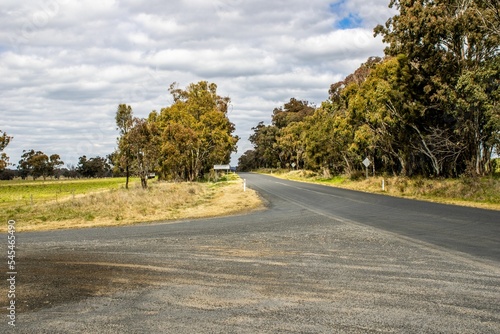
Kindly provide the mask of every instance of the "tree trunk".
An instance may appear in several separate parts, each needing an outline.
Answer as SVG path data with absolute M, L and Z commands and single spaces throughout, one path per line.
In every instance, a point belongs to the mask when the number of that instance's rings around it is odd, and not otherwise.
M 347 157 L 343 154 L 342 153 L 342 158 L 343 158 L 346 164 L 347 174 L 352 174 L 353 170 L 351 167 L 351 166 Z
M 376 173 L 375 160 L 375 155 L 373 155 L 372 158 L 372 175 L 374 178 Z
M 126 189 L 129 189 L 129 166 L 127 162 L 126 169 Z
M 141 175 L 141 183 L 142 189 L 147 189 L 148 185 L 147 187 L 147 176 Z
M 400 174 L 403 176 L 408 176 L 407 165 L 405 160 L 402 156 L 398 155 L 398 157 L 397 157 L 401 165 L 401 170 Z

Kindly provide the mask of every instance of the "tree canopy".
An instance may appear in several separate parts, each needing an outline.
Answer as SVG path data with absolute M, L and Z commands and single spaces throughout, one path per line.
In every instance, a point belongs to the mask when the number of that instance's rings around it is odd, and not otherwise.
M 8 145 L 12 139 L 12 137 L 7 135 L 7 133 L 6 133 L 1 130 L 0 131 L 0 171 L 3 171 L 9 164 L 9 158 L 3 151 Z
M 273 121 L 271 125 L 258 124 L 250 138 L 255 150 L 247 151 L 240 159 L 240 167 L 247 169 L 263 167 L 304 167 L 322 171 L 326 174 L 335 173 L 355 173 L 365 167 L 361 163 L 367 156 L 372 162 L 372 171 L 401 175 L 456 176 L 465 174 L 484 175 L 492 172 L 492 155 L 500 150 L 500 114 L 499 107 L 500 83 L 500 62 L 498 54 L 500 42 L 498 4 L 493 1 L 413 0 L 392 0 L 389 5 L 398 9 L 399 13 L 388 20 L 384 26 L 376 26 L 374 33 L 382 35 L 387 45 L 385 58 L 371 57 L 354 72 L 341 81 L 330 85 L 330 98 L 318 108 L 300 113 L 293 113 L 298 101 L 293 97 L 288 104 L 273 111 Z
M 57 177 L 60 175 L 55 173 L 58 169 L 58 168 L 64 164 L 64 162 L 60 160 L 60 156 L 57 154 L 53 154 L 49 156 L 42 152 L 31 149 L 32 150 L 24 150 L 20 160 L 18 164 L 18 168 L 20 176 L 24 179 L 28 176 L 32 176 L 34 180 L 41 177 L 44 179 L 55 176 Z
M 120 134 L 118 152 L 114 155 L 119 158 L 123 166 L 130 166 L 141 179 L 143 188 L 147 188 L 147 178 L 153 172 L 163 179 L 195 181 L 203 177 L 212 169 L 214 164 L 228 164 L 232 152 L 236 151 L 236 144 L 239 137 L 232 135 L 235 129 L 234 124 L 229 121 L 227 114 L 230 101 L 229 97 L 222 97 L 217 94 L 217 84 L 202 81 L 195 84 L 191 84 L 185 89 L 179 89 L 175 83 L 171 85 L 169 90 L 173 98 L 173 104 L 160 110 L 160 112 L 152 111 L 146 119 L 133 118 L 131 108 L 122 104 L 118 108 L 116 119 Z
M 80 157 L 76 170 L 81 177 L 88 178 L 96 178 L 107 177 L 111 176 L 111 167 L 107 159 L 99 156 L 95 157 L 88 158 L 85 155 Z
M 115 120 L 117 128 L 119 131 L 120 136 L 118 139 L 118 144 L 119 148 L 114 157 L 116 159 L 115 163 L 118 167 L 122 167 L 125 169 L 126 181 L 126 190 L 129 186 L 130 168 L 132 157 L 131 149 L 126 139 L 129 132 L 133 125 L 133 112 L 131 106 L 124 104 L 120 104 L 117 109 Z
M 157 124 L 158 130 L 161 135 L 161 143 L 159 165 L 159 171 L 162 177 L 168 179 L 176 179 L 194 181 L 208 173 L 215 164 L 229 164 L 231 153 L 236 151 L 238 137 L 233 135 L 235 129 L 234 124 L 229 121 L 227 114 L 230 101 L 229 97 L 222 97 L 217 94 L 217 84 L 202 81 L 195 84 L 191 84 L 185 89 L 180 89 L 174 84 L 169 88 L 175 102 L 171 106 L 161 109 L 160 113 L 153 112 L 150 116 Z

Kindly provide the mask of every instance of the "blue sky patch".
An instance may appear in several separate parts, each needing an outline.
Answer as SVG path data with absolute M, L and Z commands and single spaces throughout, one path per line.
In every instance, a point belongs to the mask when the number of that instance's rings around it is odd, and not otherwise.
M 347 17 L 342 18 L 340 21 L 336 22 L 336 23 L 335 27 L 341 29 L 350 29 L 360 27 L 362 23 L 362 20 L 358 15 L 350 13 Z
M 330 12 L 335 15 L 339 19 L 334 23 L 334 28 L 339 29 L 350 29 L 360 27 L 362 24 L 362 20 L 357 13 L 353 13 L 348 11 L 346 7 L 346 0 L 342 0 L 329 5 Z
M 343 11 L 344 1 L 338 1 L 340 2 L 331 3 L 329 6 L 331 12 L 334 13 L 338 13 L 342 11 Z

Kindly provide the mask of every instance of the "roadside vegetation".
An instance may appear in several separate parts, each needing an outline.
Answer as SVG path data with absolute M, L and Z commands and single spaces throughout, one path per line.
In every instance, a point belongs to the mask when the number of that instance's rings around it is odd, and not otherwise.
M 0 230 L 5 231 L 8 219 L 16 220 L 17 231 L 45 230 L 64 228 L 124 225 L 143 222 L 226 215 L 258 208 L 261 204 L 259 197 L 250 189 L 244 192 L 242 182 L 235 174 L 217 178 L 213 168 L 215 164 L 227 164 L 239 138 L 233 134 L 235 128 L 227 116 L 230 98 L 217 95 L 217 84 L 202 81 L 182 89 L 173 83 L 169 90 L 174 101 L 172 105 L 150 113 L 147 118 L 134 117 L 131 107 L 122 103 L 118 106 L 115 120 L 118 132 L 117 149 L 105 158 L 81 156 L 77 166 L 60 167 L 65 164 L 57 153 L 49 155 L 34 149 L 24 150 L 16 171 L 8 168 L 13 165 L 4 150 L 14 138 L 0 129 L 0 181 L 0 196 L 0 221 L 6 222 Z M 205 182 L 210 179 L 218 182 Z M 119 178 L 102 178 L 112 176 Z M 150 178 L 157 179 L 151 183 Z
M 138 178 L 131 179 L 129 190 L 125 189 L 125 178 L 108 179 L 68 180 L 38 182 L 28 181 L 16 181 L 0 182 L 0 220 L 6 222 L 10 219 L 16 220 L 17 231 L 34 231 L 73 228 L 126 225 L 143 222 L 174 220 L 188 218 L 212 217 L 243 212 L 259 208 L 262 204 L 257 194 L 250 189 L 243 193 L 242 181 L 235 173 L 221 178 L 216 182 L 184 183 L 151 182 L 147 190 L 142 188 Z M 1 232 L 6 232 L 6 224 L 2 224 Z
M 381 36 L 387 45 L 384 57 L 371 57 L 351 74 L 330 86 L 329 98 L 318 106 L 295 98 L 272 111 L 271 124 L 257 123 L 248 139 L 254 146 L 240 157 L 238 167 L 242 171 L 273 169 L 276 176 L 303 181 L 316 182 L 346 188 L 435 201 L 500 209 L 499 153 L 500 149 L 500 97 L 499 72 L 500 18 L 497 1 L 452 3 L 444 1 L 400 1 L 390 1 L 390 6 L 399 11 L 383 25 L 374 27 L 375 35 Z M 367 172 L 373 177 L 364 177 Z M 386 187 L 382 191 L 382 180 Z
M 445 178 L 439 178 L 380 176 L 366 178 L 361 174 L 350 176 L 345 175 L 326 178 L 316 172 L 303 170 L 294 171 L 282 170 L 261 169 L 258 172 L 275 176 L 284 179 L 322 184 L 342 188 L 354 190 L 429 201 L 489 209 L 500 210 L 500 176 L 486 177 L 463 177 L 455 179 Z M 385 185 L 382 191 L 382 181 Z
M 202 81 L 196 84 L 191 84 L 185 89 L 179 89 L 175 83 L 171 85 L 169 91 L 174 102 L 171 106 L 150 113 L 147 119 L 133 117 L 133 112 L 130 106 L 122 104 L 118 106 L 115 120 L 120 133 L 118 140 L 118 149 L 111 155 L 115 167 L 124 171 L 127 177 L 132 169 L 141 180 L 141 185 L 145 190 L 148 186 L 148 175 L 155 173 L 162 180 L 198 181 L 206 178 L 215 164 L 229 164 L 231 153 L 236 151 L 236 145 L 239 138 L 232 133 L 236 130 L 234 124 L 230 122 L 227 114 L 230 103 L 230 98 L 217 95 L 217 84 Z
M 201 80 L 198 84 L 191 84 L 185 89 L 180 89 L 174 82 L 168 90 L 172 94 L 173 104 L 158 111 L 154 110 L 145 118 L 134 117 L 131 106 L 124 104 L 118 105 L 115 120 L 116 128 L 119 132 L 116 150 L 105 157 L 88 157 L 84 155 L 80 157 L 77 166 L 69 164 L 63 168 L 64 162 L 58 154 L 46 154 L 39 150 L 32 149 L 24 150 L 15 170 L 8 168 L 14 165 L 7 154 L 3 152 L 14 138 L 0 129 L 0 180 L 12 180 L 18 177 L 24 179 L 81 178 L 126 177 L 125 188 L 128 188 L 128 181 L 131 176 L 138 176 L 144 189 L 148 187 L 148 179 L 153 175 L 162 180 L 185 181 L 198 181 L 208 178 L 215 164 L 229 164 L 231 154 L 236 151 L 239 137 L 233 134 L 235 127 L 227 117 L 230 98 L 217 95 L 217 84 Z
M 383 25 L 375 27 L 374 34 L 382 37 L 387 46 L 384 57 L 371 57 L 350 75 L 330 86 L 329 98 L 318 106 L 293 98 L 282 106 L 272 110 L 272 124 L 258 123 L 249 139 L 254 147 L 243 154 L 239 161 L 240 171 L 262 168 L 306 169 L 327 175 L 354 175 L 364 172 L 365 161 L 375 175 L 396 175 L 402 178 L 426 177 L 435 179 L 491 176 L 494 172 L 493 158 L 500 152 L 500 86 L 499 82 L 500 60 L 500 18 L 497 1 L 468 1 L 459 3 L 442 1 L 400 1 L 389 2 L 398 12 Z

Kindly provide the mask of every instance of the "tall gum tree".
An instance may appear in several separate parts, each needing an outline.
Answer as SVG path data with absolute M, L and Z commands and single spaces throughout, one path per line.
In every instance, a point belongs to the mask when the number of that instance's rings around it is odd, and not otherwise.
M 230 98 L 217 95 L 217 84 L 201 81 L 190 85 L 185 89 L 179 89 L 174 82 L 170 87 L 170 92 L 173 97 L 174 103 L 169 107 L 162 109 L 158 116 L 157 122 L 162 138 L 162 144 L 159 162 L 162 177 L 193 181 L 208 173 L 215 164 L 229 164 L 231 153 L 236 151 L 238 137 L 233 135 L 235 129 L 234 124 L 229 121 L 227 113 L 230 102 Z
M 134 118 L 130 129 L 124 138 L 131 153 L 133 166 L 134 166 L 141 181 L 141 185 L 143 189 L 147 189 L 148 185 L 147 183 L 150 173 L 154 172 L 157 166 L 160 149 L 160 137 L 158 128 L 155 121 L 156 117 L 156 113 L 152 113 L 148 119 Z
M 125 170 L 126 176 L 126 189 L 130 188 L 129 187 L 130 167 L 132 157 L 131 154 L 132 154 L 130 146 L 126 139 L 129 132 L 133 125 L 133 112 L 131 106 L 124 104 L 120 104 L 117 109 L 115 120 L 117 128 L 119 131 L 120 137 L 117 138 L 118 146 L 118 150 L 116 156 L 118 160 L 118 165 L 122 166 Z
M 494 27 L 498 27 L 498 1 L 492 6 L 492 1 L 452 0 L 392 0 L 389 5 L 398 9 L 400 13 L 389 19 L 384 26 L 377 26 L 374 34 L 381 34 L 388 45 L 386 55 L 395 56 L 402 54 L 407 56 L 411 69 L 410 90 L 413 94 L 412 99 L 420 104 L 422 117 L 417 130 L 423 138 L 438 133 L 443 133 L 448 138 L 458 137 L 466 143 L 466 149 L 460 151 L 460 158 L 455 160 L 466 162 L 456 166 L 456 173 L 463 172 L 467 166 L 472 167 L 477 175 L 487 173 L 492 150 L 492 142 L 500 129 L 487 128 L 495 123 L 490 120 L 498 116 L 498 88 L 498 56 L 500 37 Z M 486 103 L 481 102 L 486 93 L 490 101 Z M 432 125 L 437 131 L 430 131 Z M 471 96 L 471 89 L 476 92 Z M 492 22 L 493 26 L 484 22 Z
M 9 164 L 9 158 L 3 151 L 8 145 L 12 139 L 12 137 L 7 135 L 7 133 L 6 133 L 1 130 L 0 131 L 0 171 L 3 171 Z

